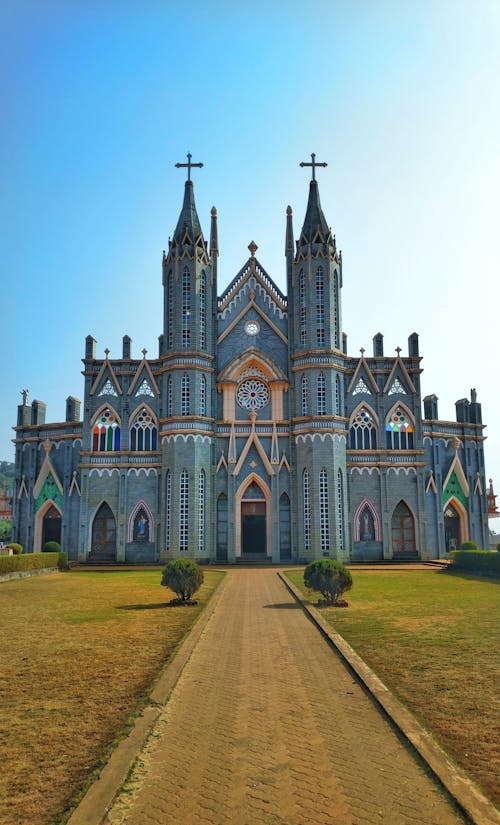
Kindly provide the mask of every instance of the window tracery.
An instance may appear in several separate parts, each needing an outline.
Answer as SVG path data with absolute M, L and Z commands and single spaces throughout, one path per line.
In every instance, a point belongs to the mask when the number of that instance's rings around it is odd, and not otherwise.
M 107 407 L 102 412 L 96 420 L 93 429 L 93 451 L 116 451 L 120 450 L 120 427 L 116 415 L 113 410 Z
M 136 416 L 130 428 L 130 449 L 133 451 L 149 451 L 157 449 L 157 428 L 156 423 L 152 415 L 146 407 L 144 407 Z
M 369 411 L 363 406 L 351 421 L 350 432 L 350 448 L 357 450 L 368 449 L 366 450 L 376 449 L 377 444 L 376 433 L 376 426 L 373 418 Z
M 236 395 L 237 401 L 240 407 L 249 410 L 256 410 L 262 408 L 268 404 L 270 396 L 269 388 L 264 382 L 259 379 L 252 378 L 244 381 L 239 385 Z
M 397 407 L 390 415 L 386 424 L 386 445 L 388 449 L 414 449 L 414 432 L 413 423 L 407 417 L 401 407 Z

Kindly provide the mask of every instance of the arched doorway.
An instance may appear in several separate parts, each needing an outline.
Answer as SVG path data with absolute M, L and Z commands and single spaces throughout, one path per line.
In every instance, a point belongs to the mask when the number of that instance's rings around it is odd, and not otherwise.
M 393 556 L 412 555 L 416 553 L 414 518 L 410 510 L 404 501 L 400 501 L 393 513 L 391 525 L 392 543 Z
M 43 516 L 42 529 L 42 542 L 41 549 L 43 550 L 47 542 L 51 541 L 61 544 L 61 513 L 52 503 Z
M 89 559 L 95 562 L 110 562 L 116 560 L 116 522 L 112 511 L 107 503 L 103 503 L 97 512 L 92 525 L 92 538 L 91 549 Z
M 264 493 L 258 484 L 253 480 L 244 491 L 241 502 L 241 557 L 247 557 L 266 556 L 266 502 Z
M 460 517 L 454 506 L 449 503 L 445 510 L 444 515 L 445 543 L 446 552 L 448 552 L 459 549 L 461 544 L 460 527 Z

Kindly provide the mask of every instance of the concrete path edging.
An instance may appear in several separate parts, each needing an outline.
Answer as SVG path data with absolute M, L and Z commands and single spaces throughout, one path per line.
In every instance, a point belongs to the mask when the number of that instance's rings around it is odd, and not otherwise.
M 135 721 L 131 732 L 119 742 L 99 776 L 91 785 L 67 821 L 67 825 L 101 825 L 118 792 L 124 783 L 135 760 L 175 685 L 219 602 L 226 582 L 226 577 L 220 583 L 210 600 L 172 658 L 165 667 L 149 696 L 149 703 Z
M 472 780 L 452 762 L 445 752 L 432 737 L 375 674 L 340 634 L 336 633 L 315 607 L 307 602 L 303 595 L 287 577 L 279 570 L 277 574 L 291 593 L 321 632 L 338 652 L 380 707 L 419 754 L 451 796 L 472 821 L 476 825 L 500 825 L 500 813 L 495 807 L 483 794 Z

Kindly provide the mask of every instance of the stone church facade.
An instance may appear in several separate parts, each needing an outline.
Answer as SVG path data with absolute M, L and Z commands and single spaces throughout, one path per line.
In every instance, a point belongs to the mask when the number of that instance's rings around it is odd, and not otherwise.
M 130 337 L 124 336 L 121 358 L 97 357 L 96 341 L 89 335 L 84 345 L 84 402 L 68 397 L 65 422 L 47 424 L 43 401 L 29 401 L 25 390 L 15 426 L 16 466 L 13 536 L 27 551 L 40 552 L 48 540 L 58 540 L 70 559 L 86 562 L 159 563 L 171 558 L 187 557 L 206 562 L 266 561 L 300 563 L 327 556 L 347 562 L 442 557 L 469 538 L 488 547 L 487 513 L 481 409 L 475 394 L 456 402 L 456 421 L 439 421 L 436 395 L 420 397 L 421 360 L 417 333 L 409 335 L 407 353 L 385 354 L 382 334 L 374 335 L 372 353 L 349 354 L 342 323 L 343 258 L 322 211 L 313 155 L 308 202 L 300 234 L 295 242 L 291 207 L 287 208 L 285 244 L 287 295 L 283 294 L 258 261 L 254 242 L 249 245 L 250 257 L 220 296 L 217 290 L 218 237 L 216 209 L 212 208 L 209 241 L 205 241 L 195 204 L 190 158 L 181 213 L 163 260 L 163 326 L 157 357 L 133 358 Z

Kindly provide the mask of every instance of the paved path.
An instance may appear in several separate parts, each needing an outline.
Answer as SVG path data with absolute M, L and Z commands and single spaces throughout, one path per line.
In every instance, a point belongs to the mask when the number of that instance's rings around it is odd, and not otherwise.
M 237 570 L 228 572 L 223 595 L 140 756 L 134 773 L 105 821 L 117 825 L 318 825 L 457 825 L 465 821 L 421 767 L 288 592 L 273 570 Z

